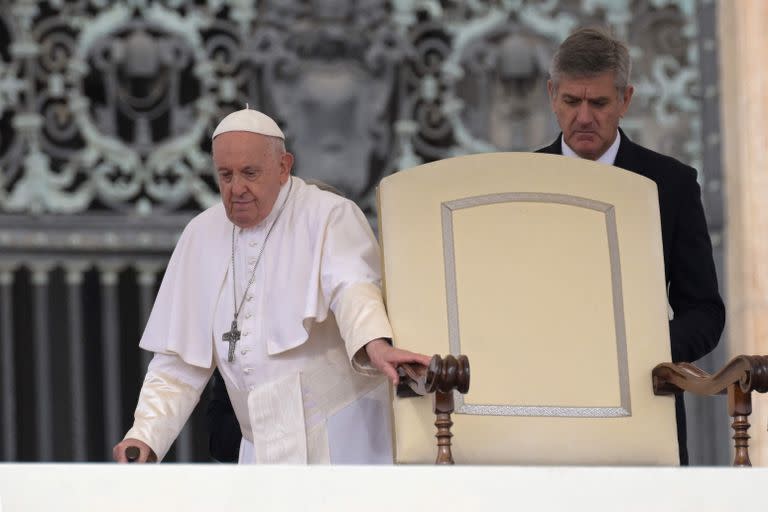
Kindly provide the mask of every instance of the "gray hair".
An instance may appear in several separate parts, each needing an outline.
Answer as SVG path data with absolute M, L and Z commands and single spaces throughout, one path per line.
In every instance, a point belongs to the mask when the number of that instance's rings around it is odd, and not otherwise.
M 279 137 L 270 136 L 266 136 L 269 142 L 270 149 L 271 149 L 276 157 L 279 158 L 286 152 L 285 140 Z
M 608 72 L 614 72 L 616 89 L 621 96 L 628 85 L 631 68 L 631 63 L 627 46 L 623 41 L 615 38 L 604 29 L 596 28 L 582 28 L 577 30 L 564 40 L 553 57 L 550 69 L 550 78 L 556 91 L 562 77 L 582 78 L 595 76 Z

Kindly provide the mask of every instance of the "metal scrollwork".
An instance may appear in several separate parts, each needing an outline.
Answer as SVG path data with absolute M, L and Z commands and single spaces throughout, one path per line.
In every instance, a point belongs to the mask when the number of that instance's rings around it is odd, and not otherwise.
M 374 185 L 386 174 L 430 160 L 482 151 L 534 149 L 550 142 L 558 132 L 546 94 L 547 67 L 556 45 L 579 25 L 604 24 L 629 41 L 634 60 L 635 105 L 622 125 L 638 141 L 698 166 L 702 157 L 701 99 L 696 8 L 687 0 L 549 0 L 542 2 L 512 0 L 453 2 L 434 0 L 298 0 L 251 3 L 232 0 L 180 1 L 125 0 L 112 2 L 94 0 L 37 2 L 16 0 L 0 16 L 0 84 L 0 210 L 6 213 L 90 213 L 108 211 L 137 215 L 200 210 L 216 201 L 217 191 L 210 172 L 209 135 L 219 117 L 248 103 L 276 117 L 284 125 L 298 175 L 329 182 L 372 213 Z

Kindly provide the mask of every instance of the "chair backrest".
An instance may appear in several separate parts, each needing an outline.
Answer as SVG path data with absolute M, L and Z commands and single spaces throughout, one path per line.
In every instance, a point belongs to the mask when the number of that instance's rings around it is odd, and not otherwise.
M 656 184 L 634 173 L 591 161 L 530 153 L 494 153 L 446 159 L 399 172 L 382 180 L 379 189 L 380 238 L 383 252 L 386 302 L 397 345 L 428 354 L 466 354 L 471 362 L 472 382 L 468 395 L 456 395 L 453 453 L 457 463 L 570 464 L 679 464 L 673 398 L 653 396 L 651 371 L 657 363 L 671 360 L 661 236 Z M 396 460 L 401 463 L 432 463 L 435 456 L 432 404 L 428 397 L 395 399 L 393 406 Z

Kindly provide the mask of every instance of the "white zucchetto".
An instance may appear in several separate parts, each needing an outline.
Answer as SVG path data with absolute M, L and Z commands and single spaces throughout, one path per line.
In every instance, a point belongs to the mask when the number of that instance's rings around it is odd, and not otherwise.
M 284 140 L 285 136 L 274 120 L 261 112 L 247 108 L 229 114 L 221 121 L 213 132 L 212 139 L 223 133 L 229 132 L 240 131 L 250 132 L 279 138 Z

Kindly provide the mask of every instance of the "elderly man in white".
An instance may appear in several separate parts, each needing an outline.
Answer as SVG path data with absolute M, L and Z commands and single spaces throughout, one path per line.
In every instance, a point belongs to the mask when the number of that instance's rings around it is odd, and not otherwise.
M 229 114 L 214 131 L 212 150 L 222 201 L 194 218 L 185 229 L 173 253 L 140 345 L 155 353 L 140 393 L 133 426 L 112 452 L 116 461 L 125 462 L 125 449 L 133 445 L 139 449 L 138 462 L 162 459 L 191 413 L 215 367 L 220 369 L 242 430 L 240 462 L 275 463 L 391 462 L 387 384 L 380 374 L 397 383 L 396 365 L 403 362 L 429 363 L 429 357 L 394 348 L 386 340 L 393 337 L 381 297 L 379 248 L 365 217 L 354 203 L 290 176 L 294 157 L 285 150 L 283 133 L 272 119 L 256 110 L 246 109 Z

